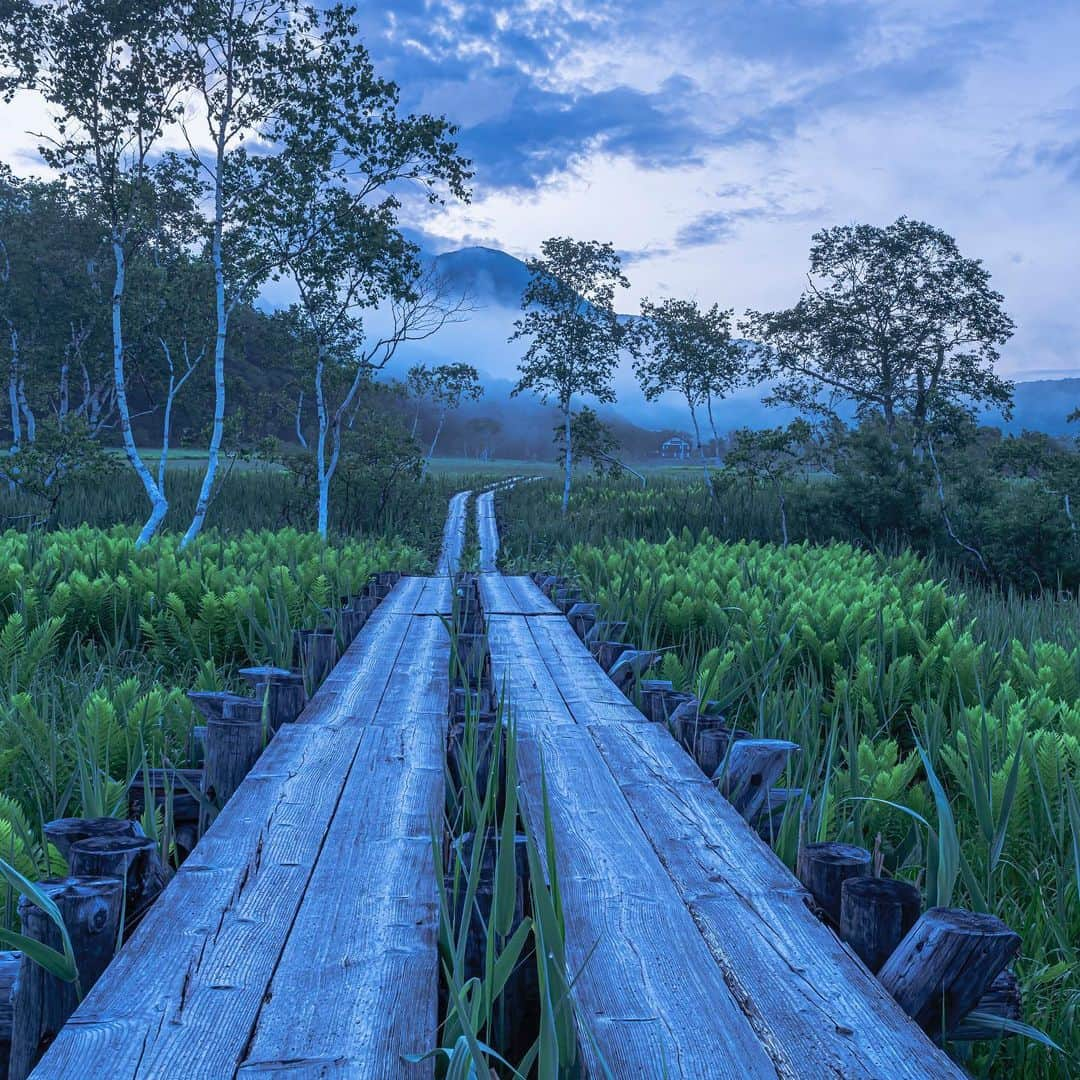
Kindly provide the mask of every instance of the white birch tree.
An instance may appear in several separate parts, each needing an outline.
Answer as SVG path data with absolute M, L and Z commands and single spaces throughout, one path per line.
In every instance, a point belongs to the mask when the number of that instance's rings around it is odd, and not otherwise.
M 117 4 L 104 0 L 18 0 L 10 5 L 9 17 L 0 21 L 0 64 L 6 71 L 0 86 L 7 97 L 23 86 L 37 90 L 57 113 L 53 132 L 42 135 L 41 155 L 58 172 L 91 218 L 98 221 L 113 261 L 114 272 L 109 304 L 112 344 L 113 387 L 125 452 L 145 491 L 152 508 L 136 542 L 142 546 L 157 532 L 169 508 L 165 492 L 139 455 L 131 425 L 124 332 L 124 307 L 130 263 L 160 222 L 162 186 L 155 178 L 155 155 L 165 130 L 177 120 L 188 79 L 185 55 L 175 47 L 187 14 L 173 0 L 148 0 L 139 4 Z

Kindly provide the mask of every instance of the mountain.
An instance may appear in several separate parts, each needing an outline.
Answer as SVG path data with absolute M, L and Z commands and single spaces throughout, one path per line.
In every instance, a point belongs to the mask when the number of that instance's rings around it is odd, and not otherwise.
M 455 293 L 462 293 L 484 306 L 494 305 L 518 310 L 522 294 L 530 278 L 529 270 L 524 262 L 502 251 L 480 246 L 476 246 L 439 254 L 431 260 L 437 272 Z

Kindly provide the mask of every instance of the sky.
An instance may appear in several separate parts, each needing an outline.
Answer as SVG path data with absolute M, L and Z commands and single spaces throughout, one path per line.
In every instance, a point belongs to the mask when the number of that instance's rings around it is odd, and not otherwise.
M 460 147 L 475 163 L 474 199 L 418 221 L 435 250 L 482 243 L 525 257 L 551 234 L 610 240 L 623 254 L 632 286 L 622 306 L 630 311 L 642 296 L 686 295 L 741 310 L 789 307 L 804 284 L 810 238 L 820 228 L 847 222 L 888 223 L 903 214 L 932 222 L 956 236 L 964 254 L 984 260 L 1019 327 L 1002 358 L 1003 372 L 1024 379 L 1080 372 L 1080 2 L 962 0 L 854 2 L 527 0 L 515 3 L 399 0 L 363 5 L 365 42 L 380 69 L 401 83 L 405 106 L 446 115 L 460 124 Z
M 1080 64 L 1080 4 L 1077 0 L 878 2 L 563 0 L 395 0 L 369 3 L 359 13 L 364 40 L 379 70 L 400 83 L 404 108 L 447 115 L 460 126 L 459 144 L 476 168 L 472 203 L 435 210 L 414 207 L 411 223 L 434 252 L 479 243 L 526 257 L 552 234 L 609 240 L 621 251 L 632 286 L 619 305 L 629 312 L 643 296 L 683 295 L 741 310 L 789 307 L 803 286 L 811 235 L 821 227 L 852 222 L 888 223 L 903 214 L 929 221 L 955 235 L 964 254 L 984 260 L 1018 328 L 1001 361 L 1002 373 L 1022 379 L 1080 373 Z M 0 154 L 19 171 L 35 170 L 31 130 L 45 123 L 39 106 L 25 96 L 0 109 Z

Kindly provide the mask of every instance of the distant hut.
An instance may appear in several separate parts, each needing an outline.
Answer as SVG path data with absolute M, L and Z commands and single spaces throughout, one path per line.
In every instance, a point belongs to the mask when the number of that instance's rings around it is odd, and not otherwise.
M 690 442 L 678 435 L 669 438 L 662 443 L 660 449 L 660 457 L 668 459 L 684 460 L 690 456 L 691 446 Z

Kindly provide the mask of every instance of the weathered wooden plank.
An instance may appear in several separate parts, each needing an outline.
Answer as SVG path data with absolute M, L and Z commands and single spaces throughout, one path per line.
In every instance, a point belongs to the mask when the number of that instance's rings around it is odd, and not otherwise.
M 577 977 L 573 993 L 596 1046 L 583 1038 L 583 1051 L 592 1075 L 602 1075 L 597 1052 L 614 1076 L 727 1077 L 775 1077 L 777 1070 L 727 987 L 702 938 L 585 728 L 573 721 L 529 631 L 528 620 L 515 616 L 490 617 L 489 636 L 496 685 L 503 685 L 518 726 L 518 761 L 526 814 L 534 831 L 543 836 L 541 782 L 546 779 L 555 836 L 560 889 L 566 918 L 568 964 Z
M 520 576 L 486 574 L 480 580 L 481 599 L 485 614 L 563 615 L 558 609 L 535 585 L 528 577 Z
M 435 619 L 414 619 L 385 693 L 356 758 L 290 936 L 256 1022 L 253 1040 L 239 1074 L 246 1077 L 335 1063 L 335 1074 L 370 1078 L 430 1073 L 430 1066 L 409 1068 L 401 1060 L 403 1054 L 423 1054 L 437 1043 L 437 895 L 430 835 L 442 819 L 450 639 L 444 626 Z
M 758 836 L 709 783 L 686 752 L 659 726 L 602 724 L 587 725 L 624 794 L 727 979 L 763 1040 L 778 1049 L 784 1075 L 807 1077 L 963 1077 L 963 1072 L 930 1042 L 839 939 L 806 908 L 805 891 Z
M 283 727 L 126 945 L 48 1051 L 34 1075 L 41 1078 L 187 1076 L 226 1077 L 234 1074 L 339 804 L 343 788 L 385 690 L 413 618 L 411 610 L 395 611 L 388 600 L 378 609 L 297 722 Z M 415 605 L 423 586 L 414 579 L 402 581 L 391 596 L 402 606 Z
M 595 722 L 606 720 L 622 722 L 648 722 L 598 665 L 565 618 L 530 620 L 530 629 L 549 669 L 565 700 L 578 702 L 585 706 L 593 706 L 589 718 Z
M 448 514 L 444 529 L 442 548 L 437 568 L 438 575 L 452 575 L 458 572 L 465 542 L 467 505 L 472 491 L 462 491 L 452 496 L 449 502 Z
M 605 677 L 570 628 L 550 619 L 527 619 L 530 631 L 571 715 L 592 737 L 640 826 L 698 927 L 716 963 L 783 1076 L 942 1077 L 964 1075 L 923 1034 L 842 943 L 807 909 L 803 888 L 662 726 L 646 723 L 636 709 L 634 718 L 600 691 Z
M 495 572 L 500 543 L 494 508 L 494 490 L 482 493 L 476 501 L 477 524 L 480 550 L 479 569 L 481 573 Z

